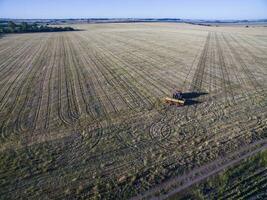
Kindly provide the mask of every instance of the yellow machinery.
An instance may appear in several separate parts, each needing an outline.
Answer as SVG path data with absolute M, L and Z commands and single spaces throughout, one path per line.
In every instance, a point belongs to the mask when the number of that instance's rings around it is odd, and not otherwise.
M 184 106 L 185 102 L 185 100 L 183 99 L 177 99 L 166 97 L 165 100 L 166 103 L 172 105 L 180 106 Z

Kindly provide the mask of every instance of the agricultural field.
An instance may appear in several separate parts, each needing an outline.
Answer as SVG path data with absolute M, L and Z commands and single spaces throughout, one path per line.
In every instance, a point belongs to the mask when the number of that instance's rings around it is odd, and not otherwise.
M 74 25 L 79 31 L 70 32 L 17 34 L 3 35 L 0 39 L 0 199 L 149 199 L 154 198 L 165 199 L 181 193 L 186 189 L 250 157 L 267 148 L 267 27 L 210 27 L 186 24 L 166 23 L 150 23 L 117 24 L 106 24 Z M 163 99 L 171 96 L 174 89 L 182 90 L 187 103 L 182 107 L 166 105 Z M 266 175 L 259 180 L 267 182 Z

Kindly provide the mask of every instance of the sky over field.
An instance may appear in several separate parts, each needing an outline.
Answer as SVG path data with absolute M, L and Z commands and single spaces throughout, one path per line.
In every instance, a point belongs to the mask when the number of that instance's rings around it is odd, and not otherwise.
M 0 0 L 0 18 L 47 18 L 122 18 L 166 18 L 201 19 L 260 19 L 267 18 L 267 0 L 187 0 Z

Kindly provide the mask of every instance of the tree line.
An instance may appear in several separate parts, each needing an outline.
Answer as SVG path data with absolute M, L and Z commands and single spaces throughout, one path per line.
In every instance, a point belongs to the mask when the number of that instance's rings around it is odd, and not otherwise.
M 0 24 L 0 33 L 22 33 L 41 32 L 55 32 L 68 31 L 72 31 L 76 30 L 71 27 L 53 27 L 45 25 L 38 25 L 37 23 L 29 24 L 26 22 L 22 22 L 21 24 L 17 24 L 12 21 L 10 21 L 6 24 Z

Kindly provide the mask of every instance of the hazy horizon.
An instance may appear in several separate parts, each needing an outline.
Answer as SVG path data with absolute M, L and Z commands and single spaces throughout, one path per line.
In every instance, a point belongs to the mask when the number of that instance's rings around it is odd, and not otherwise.
M 172 0 L 157 0 L 153 1 L 147 0 L 138 0 L 134 1 L 126 0 L 107 0 L 91 1 L 79 0 L 75 1 L 65 0 L 57 0 L 45 2 L 40 0 L 29 0 L 25 1 L 13 0 L 0 0 L 0 18 L 19 19 L 70 19 L 93 18 L 173 18 L 188 19 L 211 20 L 248 20 L 267 19 L 267 0 L 238 0 L 234 1 L 226 0 L 222 2 L 207 0 L 200 1 L 192 0 L 182 0 L 178 1 Z
M 218 21 L 241 21 L 246 20 L 250 21 L 259 20 L 266 20 L 267 18 L 261 18 L 249 19 L 245 18 L 235 19 L 206 19 L 198 18 L 200 19 L 194 18 L 172 18 L 164 17 L 160 18 L 152 17 L 145 18 L 137 17 L 116 17 L 84 17 L 78 18 L 80 17 L 74 18 L 16 18 L 0 17 L 0 19 L 4 19 L 19 20 L 71 20 L 88 19 L 172 19 L 189 20 L 197 20 Z

